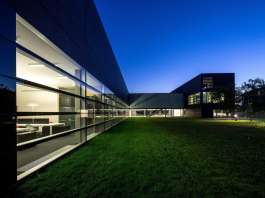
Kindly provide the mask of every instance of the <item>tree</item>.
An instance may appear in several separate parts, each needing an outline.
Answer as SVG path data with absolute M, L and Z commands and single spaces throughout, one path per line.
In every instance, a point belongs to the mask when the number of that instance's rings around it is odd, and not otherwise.
M 243 83 L 241 87 L 241 90 L 243 93 L 258 89 L 263 88 L 265 87 L 265 83 L 264 79 L 258 78 L 254 79 L 250 79 L 246 82 Z
M 240 111 L 242 107 L 243 99 L 242 101 L 242 97 L 243 91 L 242 93 L 241 87 L 236 87 L 235 90 L 235 104 L 236 110 L 239 110 Z
M 241 103 L 242 103 L 241 110 L 251 113 L 265 110 L 265 82 L 264 80 L 260 78 L 255 78 L 257 79 L 250 79 L 246 82 L 243 83 L 240 90 L 238 90 L 238 94 L 241 90 Z

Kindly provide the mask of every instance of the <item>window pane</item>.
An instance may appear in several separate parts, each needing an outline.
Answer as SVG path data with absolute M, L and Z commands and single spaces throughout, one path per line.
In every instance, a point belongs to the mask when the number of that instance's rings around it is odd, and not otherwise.
M 96 91 L 88 87 L 86 87 L 86 97 L 89 99 L 101 101 L 101 93 L 100 92 L 96 92 Z
M 24 85 L 17 83 L 17 89 L 16 93 L 17 103 L 17 111 L 20 112 L 80 112 L 80 98 L 75 97 L 60 93 L 53 92 L 43 89 L 38 88 L 36 87 Z
M 30 25 L 21 18 L 17 16 L 16 27 L 16 33 L 17 43 L 28 49 L 33 52 L 57 66 L 66 71 L 72 75 L 78 77 L 76 78 L 80 78 L 80 71 L 81 67 L 76 63 L 68 56 L 61 50 L 52 43 L 43 35 Z
M 78 128 L 85 127 L 87 122 L 86 123 L 86 118 L 84 118 L 80 117 L 80 114 L 75 114 L 71 115 L 49 115 L 27 116 L 18 116 L 17 121 L 17 143 L 27 142 L 27 141 L 49 136 L 67 131 Z
M 100 92 L 102 93 L 103 91 L 103 84 L 101 83 L 89 73 L 87 71 L 86 74 L 86 83 L 90 86 L 94 88 Z
M 40 84 L 71 93 L 78 95 L 80 95 L 80 87 L 79 82 L 73 80 L 69 77 L 55 70 L 54 68 L 50 67 L 37 59 L 32 57 L 21 51 L 17 50 L 16 55 L 17 64 L 16 65 L 16 76 L 23 79 Z
M 19 149 L 17 152 L 17 170 L 18 174 L 20 174 L 26 171 L 47 160 L 61 153 L 63 153 L 86 141 L 86 135 L 87 131 L 85 130 L 82 130 L 75 132 L 68 135 L 59 137 L 43 142 L 37 144 L 24 149 Z
M 213 88 L 213 77 L 203 77 L 203 88 Z
M 96 123 L 103 122 L 104 120 L 104 104 L 96 102 L 95 105 L 95 121 Z
M 188 105 L 200 104 L 200 93 L 194 93 L 196 94 L 192 94 L 188 96 Z

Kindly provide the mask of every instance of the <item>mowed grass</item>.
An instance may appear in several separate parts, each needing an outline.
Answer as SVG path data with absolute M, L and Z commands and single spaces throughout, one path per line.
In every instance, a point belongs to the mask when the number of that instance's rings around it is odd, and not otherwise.
M 65 198 L 70 197 L 265 197 L 265 127 L 259 123 L 244 121 L 220 121 L 196 119 L 135 118 L 127 120 L 103 134 L 98 136 L 76 151 L 51 165 L 44 170 L 34 175 L 18 186 L 17 191 L 17 197 L 61 197 Z

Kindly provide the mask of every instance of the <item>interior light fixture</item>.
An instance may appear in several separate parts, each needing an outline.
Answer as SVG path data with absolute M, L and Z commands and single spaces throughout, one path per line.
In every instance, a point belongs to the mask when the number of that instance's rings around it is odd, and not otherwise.
M 30 103 L 26 105 L 30 107 L 36 107 L 40 105 L 34 103 Z
M 60 75 L 55 77 L 58 79 L 67 79 L 67 77 L 62 75 Z
M 38 91 L 42 91 L 39 89 L 22 89 L 22 92 L 29 92 Z
M 37 63 L 28 63 L 28 66 L 32 68 L 42 68 L 45 66 L 43 64 Z

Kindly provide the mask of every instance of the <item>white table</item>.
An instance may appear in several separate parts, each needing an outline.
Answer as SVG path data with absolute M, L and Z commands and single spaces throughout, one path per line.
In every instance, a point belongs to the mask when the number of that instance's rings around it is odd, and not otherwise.
M 52 135 L 52 127 L 55 126 L 65 126 L 65 123 L 50 123 L 46 124 L 17 124 L 18 127 L 25 127 L 27 126 L 38 127 L 38 132 L 42 133 L 42 128 L 45 126 L 49 126 L 50 128 L 49 133 L 50 131 L 50 135 Z

